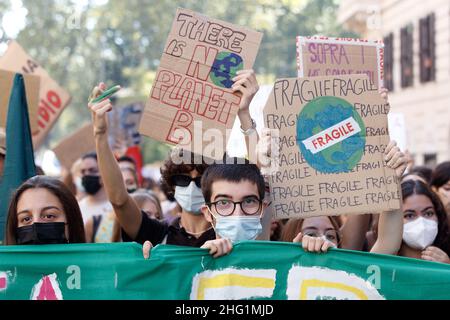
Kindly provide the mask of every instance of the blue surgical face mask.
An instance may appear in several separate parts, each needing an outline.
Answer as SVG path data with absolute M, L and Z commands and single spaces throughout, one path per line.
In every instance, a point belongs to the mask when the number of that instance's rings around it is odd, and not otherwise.
M 175 194 L 174 196 L 177 202 L 181 207 L 185 211 L 192 214 L 199 215 L 201 214 L 201 208 L 205 202 L 201 189 L 196 186 L 193 180 L 188 187 L 182 187 L 176 186 L 175 190 Z
M 222 238 L 226 238 L 233 242 L 241 241 L 254 240 L 261 234 L 262 230 L 261 220 L 259 215 L 250 217 L 246 216 L 235 216 L 225 217 L 217 216 L 215 230 L 218 235 Z

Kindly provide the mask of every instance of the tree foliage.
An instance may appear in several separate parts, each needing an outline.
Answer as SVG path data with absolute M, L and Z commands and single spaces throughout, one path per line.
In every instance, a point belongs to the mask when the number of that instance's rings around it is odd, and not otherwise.
M 70 92 L 73 97 L 72 103 L 63 113 L 59 121 L 48 137 L 45 147 L 50 147 L 91 119 L 86 106 L 86 101 L 92 87 L 102 79 L 109 84 L 120 84 L 131 89 L 132 95 L 139 99 L 148 96 L 177 6 L 194 10 L 209 16 L 257 29 L 265 34 L 255 65 L 255 69 L 261 82 L 273 81 L 277 77 L 296 76 L 296 60 L 295 37 L 299 35 L 309 35 L 324 34 L 330 36 L 340 36 L 347 35 L 336 22 L 336 13 L 338 6 L 337 0 L 223 0 L 219 1 L 191 0 L 160 1 L 156 0 L 87 0 L 83 1 L 67 0 L 22 0 L 22 4 L 27 10 L 26 27 L 20 31 L 16 39 L 49 73 L 54 79 Z M 153 141 L 145 139 L 144 152 L 146 161 L 155 161 L 164 156 L 167 149 Z M 0 16 L 10 8 L 10 1 L 0 0 Z M 0 32 L 0 40 L 5 41 L 6 35 Z

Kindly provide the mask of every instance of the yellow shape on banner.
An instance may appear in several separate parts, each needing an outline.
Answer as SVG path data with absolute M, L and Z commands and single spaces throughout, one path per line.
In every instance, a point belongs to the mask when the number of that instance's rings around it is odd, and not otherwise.
M 301 285 L 300 296 L 300 300 L 307 300 L 307 291 L 312 287 L 320 287 L 325 288 L 336 289 L 349 292 L 355 295 L 361 300 L 369 300 L 368 296 L 361 290 L 351 286 L 340 283 L 325 281 L 320 280 L 316 279 L 309 280 L 303 280 Z
M 205 290 L 208 289 L 222 288 L 232 286 L 236 286 L 248 288 L 259 288 L 274 289 L 275 285 L 275 281 L 272 279 L 257 277 L 253 277 L 241 275 L 233 274 L 223 274 L 208 278 L 201 278 L 199 282 L 198 293 L 197 300 L 204 300 L 205 296 Z

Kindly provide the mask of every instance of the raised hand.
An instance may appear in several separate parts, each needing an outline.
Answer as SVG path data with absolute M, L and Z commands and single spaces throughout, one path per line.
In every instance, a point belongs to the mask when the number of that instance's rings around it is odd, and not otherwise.
M 395 141 L 390 141 L 390 142 L 385 151 L 385 160 L 389 168 L 394 169 L 398 178 L 402 177 L 407 167 L 407 158 L 405 154 L 400 150 Z

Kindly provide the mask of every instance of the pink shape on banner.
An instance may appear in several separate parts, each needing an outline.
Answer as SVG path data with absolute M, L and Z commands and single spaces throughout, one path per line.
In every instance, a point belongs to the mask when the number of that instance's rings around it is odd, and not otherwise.
M 43 282 L 36 300 L 58 300 L 56 294 L 49 276 L 45 276 L 42 280 Z

